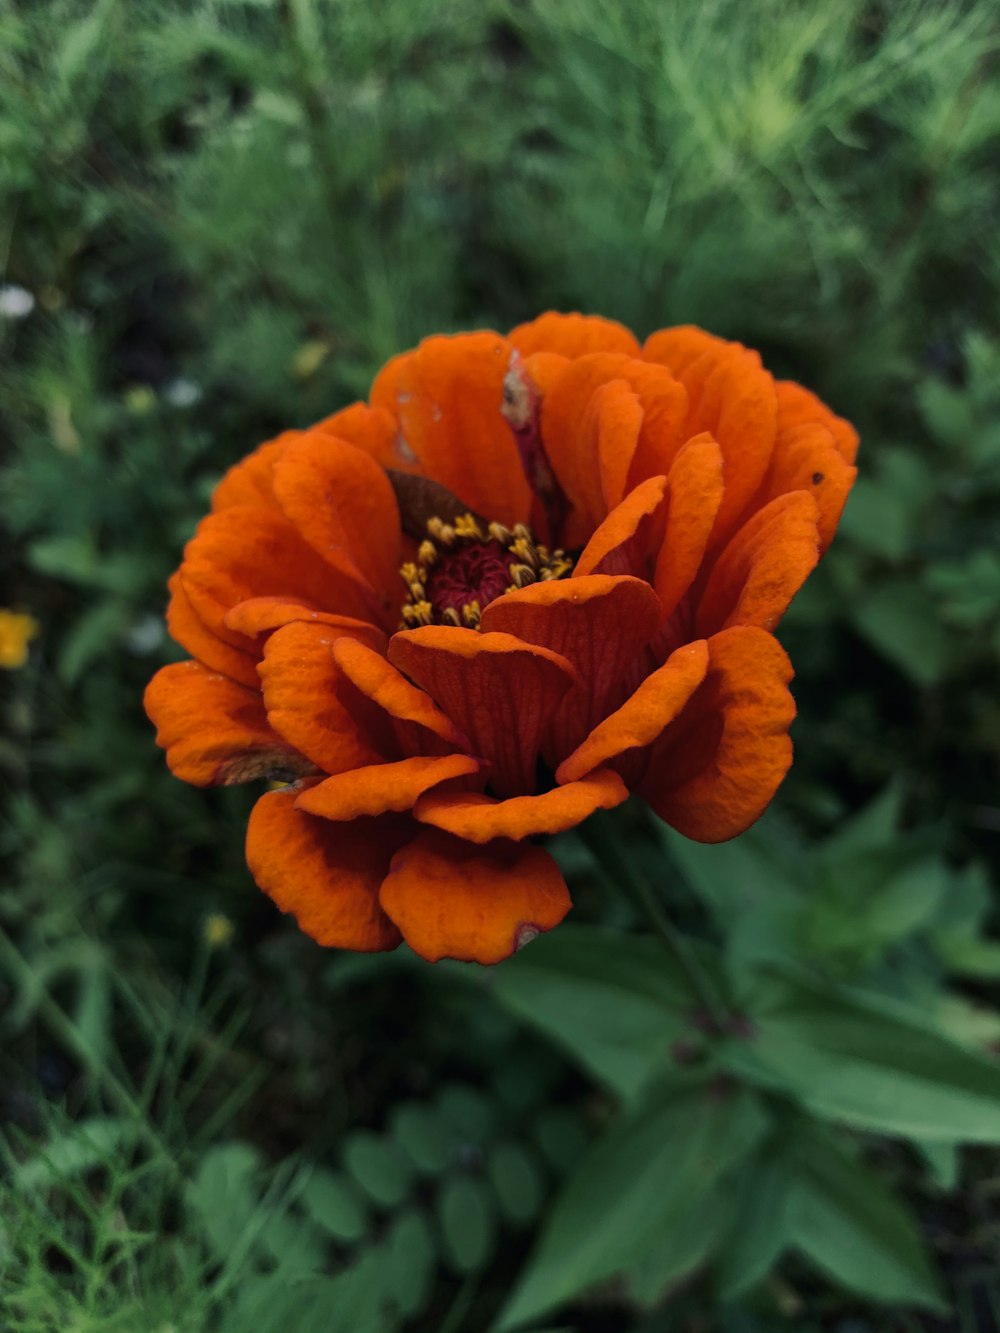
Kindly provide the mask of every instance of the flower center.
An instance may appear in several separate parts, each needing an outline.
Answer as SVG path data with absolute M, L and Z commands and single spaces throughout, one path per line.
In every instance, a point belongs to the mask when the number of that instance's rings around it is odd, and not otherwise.
M 510 529 L 496 522 L 485 525 L 471 513 L 463 513 L 447 524 L 439 516 L 427 520 L 427 536 L 420 544 L 416 561 L 403 564 L 400 572 L 409 594 L 402 608 L 402 628 L 441 623 L 478 629 L 484 607 L 503 594 L 539 581 L 559 580 L 572 570 L 572 562 L 561 549 L 553 552 L 535 542 L 527 526 L 519 523 Z

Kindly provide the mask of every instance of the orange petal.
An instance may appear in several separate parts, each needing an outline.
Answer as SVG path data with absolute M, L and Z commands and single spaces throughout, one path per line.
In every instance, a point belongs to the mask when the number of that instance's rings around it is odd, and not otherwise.
M 225 627 L 225 614 L 238 604 L 262 596 L 290 598 L 305 601 L 326 610 L 360 619 L 371 619 L 371 602 L 359 584 L 334 570 L 304 540 L 280 510 L 233 506 L 205 517 L 186 548 L 180 575 L 191 606 L 208 628 L 235 647 L 247 647 L 245 637 Z
M 343 676 L 332 655 L 337 632 L 327 626 L 295 622 L 276 630 L 267 641 L 259 669 L 268 718 L 272 728 L 326 772 L 333 774 L 382 761 L 384 739 L 376 732 L 343 695 Z
M 654 748 L 650 764 L 639 791 L 660 817 L 687 837 L 704 842 L 721 842 L 742 832 L 764 812 L 791 764 L 792 746 L 787 732 L 796 711 L 787 686 L 793 671 L 786 655 L 773 636 L 758 628 L 740 626 L 722 631 L 709 639 L 709 669 L 706 678 L 678 718 L 665 731 Z
M 394 619 L 401 599 L 398 595 L 401 535 L 399 513 L 395 494 L 383 467 L 361 448 L 319 431 L 306 432 L 286 449 L 274 468 L 273 483 L 277 501 L 303 538 L 327 563 L 350 578 L 363 578 L 374 591 L 381 614 Z
M 188 598 L 182 582 L 180 571 L 176 571 L 167 582 L 171 595 L 166 614 L 168 631 L 173 639 L 212 671 L 222 673 L 252 689 L 259 689 L 259 679 L 257 673 L 257 655 L 251 642 L 243 640 L 247 652 L 221 639 L 209 629 L 195 612 Z
M 649 478 L 631 491 L 607 516 L 595 531 L 577 561 L 574 571 L 574 577 L 595 573 L 614 575 L 626 574 L 645 578 L 650 572 L 650 565 L 663 543 L 667 508 L 666 499 L 667 478 L 661 476 Z
M 674 459 L 667 482 L 667 508 L 664 538 L 656 560 L 654 582 L 665 616 L 670 616 L 693 583 L 700 569 L 723 495 L 723 462 L 718 443 L 706 432 L 688 441 Z
M 157 744 L 165 749 L 168 767 L 177 778 L 200 787 L 237 784 L 270 774 L 311 772 L 311 765 L 270 728 L 259 694 L 190 660 L 160 668 L 147 687 L 143 701 L 148 716 L 157 728 Z
M 359 817 L 410 810 L 423 794 L 443 783 L 473 776 L 481 769 L 478 761 L 466 755 L 450 755 L 439 757 L 413 757 L 387 764 L 366 766 L 333 776 L 305 789 L 297 801 L 297 807 L 324 818 L 337 821 L 353 820 Z
M 428 694 L 414 685 L 382 656 L 359 641 L 345 637 L 334 644 L 334 658 L 345 677 L 365 700 L 376 707 L 384 716 L 403 754 L 440 754 L 455 748 L 470 749 L 469 741 L 449 717 L 438 708 Z
M 398 426 L 395 418 L 389 411 L 371 407 L 364 403 L 354 403 L 317 423 L 312 429 L 338 438 L 364 450 L 384 468 L 406 470 L 414 464 L 413 456 L 401 451 Z
M 432 962 L 446 957 L 486 964 L 498 963 L 539 934 L 559 924 L 572 904 L 556 862 L 541 848 L 501 840 L 481 848 L 437 830 L 428 830 L 397 852 L 379 894 L 383 908 L 399 928 L 411 949 Z
M 577 313 L 546 312 L 532 321 L 517 326 L 508 336 L 508 340 L 524 357 L 539 352 L 553 352 L 569 358 L 576 358 L 589 353 L 600 352 L 623 353 L 631 357 L 639 356 L 639 344 L 634 336 L 623 324 L 597 316 L 588 316 Z
M 634 769 L 641 770 L 642 764 L 635 765 L 633 753 L 653 744 L 685 706 L 706 675 L 709 659 L 707 644 L 703 640 L 686 645 L 674 651 L 665 664 L 649 675 L 621 707 L 598 724 L 590 734 L 556 770 L 556 780 L 562 784 L 580 780 L 604 764 L 626 762 L 630 780 Z
M 859 442 L 858 434 L 851 424 L 831 411 L 817 396 L 798 384 L 790 381 L 778 381 L 776 385 L 778 408 L 778 430 L 782 431 L 797 426 L 817 423 L 826 427 L 830 432 L 844 461 L 849 465 L 854 464 Z
M 385 650 L 386 635 L 370 622 L 322 611 L 304 601 L 291 598 L 259 597 L 238 604 L 227 613 L 223 621 L 227 627 L 251 638 L 297 621 L 323 624 L 366 642 L 377 650 Z
M 502 633 L 485 633 L 448 626 L 428 626 L 395 634 L 390 642 L 388 659 L 426 691 L 469 739 L 471 752 L 489 763 L 488 779 L 492 789 L 502 796 L 530 793 L 535 789 L 537 759 L 542 733 L 558 703 L 577 677 L 569 662 L 559 654 Z
M 664 365 L 677 376 L 706 352 L 718 351 L 726 346 L 726 341 L 693 325 L 683 325 L 656 331 L 647 338 L 642 350 L 643 359 Z
M 583 780 L 556 787 L 539 795 L 513 797 L 499 802 L 481 793 L 432 791 L 420 798 L 413 812 L 417 819 L 473 843 L 482 844 L 497 838 L 520 840 L 532 836 L 558 833 L 576 826 L 597 810 L 614 808 L 628 798 L 628 791 L 618 774 L 607 769 L 591 774 Z
M 538 583 L 495 599 L 483 612 L 482 629 L 516 635 L 519 640 L 552 650 L 570 663 L 580 679 L 552 712 L 545 731 L 545 757 L 554 764 L 574 749 L 609 708 L 616 708 L 631 688 L 627 673 L 657 630 L 661 617 L 660 601 L 648 583 L 628 576 L 589 575 L 558 581 Z
M 817 502 L 820 551 L 826 551 L 835 533 L 845 504 L 857 474 L 857 469 L 845 462 L 840 449 L 826 426 L 813 423 L 780 429 L 768 472 L 752 507 L 757 509 L 778 496 L 797 490 L 809 491 Z
M 761 364 L 758 354 L 735 344 L 728 344 L 722 352 L 705 354 L 680 375 L 690 397 L 686 429 L 689 435 L 708 430 L 717 441 L 722 452 L 725 488 L 713 532 L 713 543 L 718 544 L 725 540 L 759 486 L 768 466 L 776 434 L 777 398 L 773 379 Z
M 699 600 L 695 617 L 696 632 L 701 638 L 733 625 L 754 625 L 773 630 L 819 559 L 816 503 L 809 493 L 797 490 L 772 501 L 745 523 L 724 549 Z
M 590 534 L 620 497 L 638 442 L 643 416 L 640 400 L 623 379 L 613 379 L 596 388 L 575 418 L 571 428 L 575 438 L 571 458 L 563 454 L 563 468 L 573 465 L 566 488 L 575 512 L 561 540 L 571 547 L 579 544 L 577 536 Z
M 409 832 L 405 820 L 359 820 L 346 825 L 335 825 L 295 808 L 302 789 L 294 787 L 262 795 L 251 813 L 247 832 L 246 853 L 248 865 L 257 884 L 284 912 L 294 914 L 302 930 L 322 945 L 367 952 L 396 948 L 401 935 L 379 906 L 378 891 L 396 849 Z
M 691 327 L 662 331 L 648 341 L 643 355 L 668 364 L 688 392 L 688 407 L 684 430 L 685 438 L 708 430 L 718 442 L 723 456 L 725 491 L 716 520 L 711 544 L 716 547 L 728 537 L 757 490 L 765 474 L 775 440 L 777 417 L 777 394 L 773 379 L 761 364 L 758 354 L 735 343 L 724 342 Z M 698 357 L 691 355 L 699 346 L 703 349 Z M 659 465 L 653 470 L 660 472 L 666 470 Z
M 272 508 L 276 507 L 272 484 L 272 477 L 274 465 L 289 445 L 299 438 L 301 431 L 290 430 L 261 445 L 227 471 L 214 489 L 211 506 L 213 511 L 238 506 Z
M 622 499 L 627 488 L 637 484 L 648 476 L 664 474 L 683 438 L 681 432 L 687 401 L 685 390 L 664 369 L 620 355 L 601 353 L 571 361 L 549 385 L 542 402 L 542 431 L 546 452 L 562 486 L 574 508 L 563 539 L 568 546 L 582 545 L 607 510 Z M 637 398 L 642 414 L 633 450 L 624 422 L 601 451 L 600 445 L 602 418 L 592 401 L 596 392 L 615 380 L 623 381 Z M 608 423 L 617 420 L 609 402 L 604 409 Z M 624 404 L 623 391 L 619 389 L 613 403 Z M 596 492 L 598 477 L 602 482 L 599 500 Z
M 408 449 L 416 455 L 423 473 L 444 485 L 475 512 L 510 525 L 523 520 L 531 505 L 531 495 L 511 431 L 501 412 L 504 382 L 513 350 L 507 341 L 491 331 L 453 336 L 437 336 L 424 340 L 415 352 L 394 360 L 378 377 L 372 389 L 372 405 L 393 411 Z

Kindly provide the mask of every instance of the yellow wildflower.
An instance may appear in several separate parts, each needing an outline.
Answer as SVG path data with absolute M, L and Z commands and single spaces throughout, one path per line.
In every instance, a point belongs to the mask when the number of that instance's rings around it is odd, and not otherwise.
M 203 927 L 203 936 L 206 943 L 212 948 L 223 947 L 229 943 L 234 933 L 233 923 L 227 916 L 221 913 L 212 913 L 205 920 Z
M 29 643 L 39 632 L 39 624 L 32 616 L 7 609 L 0 609 L 0 668 L 9 669 L 17 669 L 23 667 L 27 660 Z

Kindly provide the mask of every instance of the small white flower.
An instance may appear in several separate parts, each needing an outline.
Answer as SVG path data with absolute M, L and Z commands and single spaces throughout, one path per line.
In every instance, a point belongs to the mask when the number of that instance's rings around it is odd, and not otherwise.
M 163 399 L 171 406 L 181 409 L 189 408 L 195 405 L 202 397 L 202 388 L 192 380 L 182 377 L 167 382 L 161 391 Z
M 151 613 L 140 618 L 129 627 L 124 636 L 125 646 L 137 656 L 145 656 L 158 649 L 165 637 L 161 618 Z
M 30 314 L 35 306 L 35 299 L 32 293 L 25 288 L 15 285 L 0 286 L 0 316 L 14 320 L 23 318 Z

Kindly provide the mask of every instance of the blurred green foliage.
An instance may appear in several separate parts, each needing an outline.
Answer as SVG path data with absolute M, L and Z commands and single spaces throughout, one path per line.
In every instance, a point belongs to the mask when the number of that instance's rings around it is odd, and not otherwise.
M 51 0 L 0 9 L 0 382 L 4 603 L 32 612 L 43 628 L 26 667 L 2 680 L 5 893 L 0 901 L 0 1116 L 6 1145 L 0 1201 L 0 1324 L 16 1333 L 278 1329 L 471 1333 L 524 1320 L 581 1333 L 993 1330 L 1000 1321 L 996 1180 L 1000 1174 L 1000 946 L 992 936 L 1000 871 L 1000 324 L 999 25 L 987 0 L 607 5 L 599 0 L 243 0 Z M 167 775 L 139 705 L 145 679 L 174 651 L 163 637 L 164 584 L 221 471 L 260 440 L 362 396 L 381 362 L 431 331 L 516 323 L 549 306 L 610 314 L 639 331 L 688 320 L 760 348 L 770 368 L 818 391 L 862 431 L 862 474 L 834 548 L 781 627 L 798 672 L 797 762 L 774 810 L 746 838 L 719 848 L 688 845 L 636 812 L 558 844 L 578 907 L 570 924 L 495 971 L 323 954 L 253 890 L 241 859 L 247 792 L 190 792 Z M 638 878 L 669 904 L 679 955 L 642 936 L 621 888 Z

